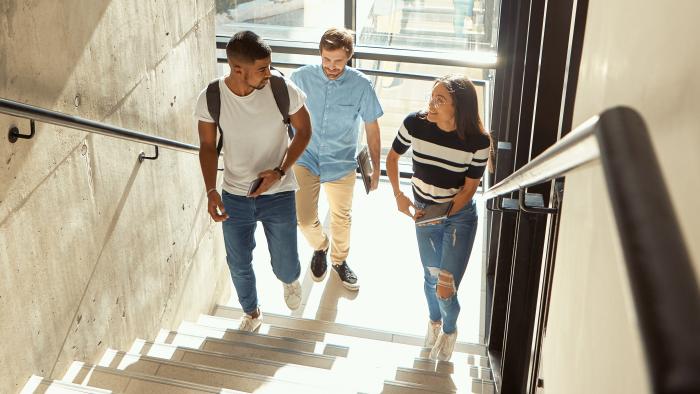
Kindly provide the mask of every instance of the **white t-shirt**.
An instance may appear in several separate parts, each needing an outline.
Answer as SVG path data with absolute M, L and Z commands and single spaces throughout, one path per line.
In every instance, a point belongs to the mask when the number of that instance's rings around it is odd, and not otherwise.
M 274 168 L 280 165 L 289 145 L 289 139 L 282 115 L 275 102 L 270 83 L 260 90 L 255 90 L 247 96 L 237 96 L 226 86 L 223 76 L 219 81 L 221 96 L 221 104 L 220 123 L 224 137 L 223 149 L 224 167 L 223 189 L 229 193 L 243 196 L 247 195 L 250 184 L 255 180 L 260 172 Z M 289 80 L 285 78 L 290 97 L 289 114 L 294 114 L 303 106 L 306 98 L 305 94 Z M 265 195 L 296 190 L 297 184 L 291 168 L 283 178 L 264 193 Z M 205 88 L 200 94 L 196 106 L 194 115 L 197 120 L 210 123 L 215 123 L 208 110 Z

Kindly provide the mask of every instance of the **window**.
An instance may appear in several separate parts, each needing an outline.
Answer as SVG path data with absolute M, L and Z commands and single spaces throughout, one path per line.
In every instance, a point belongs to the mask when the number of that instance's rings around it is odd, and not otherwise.
M 330 26 L 344 26 L 344 0 L 216 0 L 216 34 L 229 36 L 240 30 L 251 30 L 267 39 L 275 39 L 308 42 L 317 42 L 322 33 Z
M 495 53 L 500 2 L 492 0 L 376 0 L 372 1 L 358 1 L 357 14 L 358 45 L 418 49 L 425 49 L 461 52 L 478 52 L 483 51 Z

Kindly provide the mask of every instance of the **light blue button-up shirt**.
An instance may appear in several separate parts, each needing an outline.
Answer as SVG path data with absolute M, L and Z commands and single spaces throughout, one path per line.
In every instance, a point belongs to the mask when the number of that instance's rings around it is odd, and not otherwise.
M 295 70 L 289 78 L 307 95 L 306 104 L 311 116 L 312 138 L 306 149 L 297 162 L 319 177 L 321 182 L 333 181 L 341 178 L 357 167 L 355 158 L 359 139 L 360 120 L 366 123 L 374 121 L 384 114 L 376 94 L 368 77 L 355 69 L 346 66 L 342 75 L 337 80 L 329 80 L 324 73 L 321 65 L 308 65 Z

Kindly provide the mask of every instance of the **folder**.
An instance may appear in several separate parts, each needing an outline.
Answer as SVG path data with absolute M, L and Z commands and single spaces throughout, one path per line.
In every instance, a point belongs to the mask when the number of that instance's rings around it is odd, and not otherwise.
M 368 148 L 365 144 L 362 148 L 357 156 L 357 162 L 364 186 L 367 194 L 369 194 L 371 187 L 371 179 L 372 167 Z

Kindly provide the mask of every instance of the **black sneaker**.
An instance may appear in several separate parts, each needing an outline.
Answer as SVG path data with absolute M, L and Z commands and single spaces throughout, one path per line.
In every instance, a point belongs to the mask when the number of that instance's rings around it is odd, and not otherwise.
M 333 269 L 337 272 L 342 283 L 345 288 L 355 291 L 359 289 L 357 277 L 347 264 L 345 260 L 340 265 L 333 264 Z
M 316 250 L 313 255 L 311 261 L 310 266 L 312 274 L 312 279 L 317 282 L 323 281 L 327 272 L 327 260 L 326 258 L 327 250 Z

